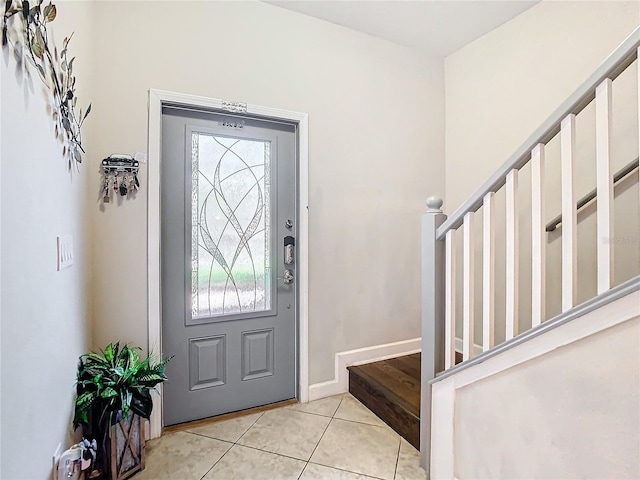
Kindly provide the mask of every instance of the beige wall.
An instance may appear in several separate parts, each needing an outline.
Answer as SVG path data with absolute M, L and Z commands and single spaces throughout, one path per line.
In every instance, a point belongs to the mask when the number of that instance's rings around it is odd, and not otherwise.
M 626 322 L 460 389 L 455 398 L 454 446 L 455 476 L 460 479 L 569 479 L 640 478 L 640 472 L 640 392 L 640 317 Z
M 486 180 L 526 139 L 597 67 L 640 23 L 640 4 L 636 2 L 608 1 L 542 1 L 522 14 L 445 58 L 446 100 L 446 209 L 451 213 Z
M 53 125 L 49 119 L 46 93 L 36 74 L 29 81 L 16 74 L 16 64 L 11 55 L 3 52 L 1 70 L 2 138 L 1 161 L 1 280 L 2 352 L 1 405 L 2 458 L 0 476 L 4 479 L 44 479 L 50 477 L 52 456 L 59 442 L 66 450 L 72 443 L 71 423 L 75 390 L 74 385 L 78 357 L 87 351 L 90 339 L 87 258 L 90 250 L 86 217 L 86 202 L 88 171 L 92 166 L 86 163 L 70 172 L 60 144 L 54 138 Z M 76 31 L 68 50 L 75 59 L 78 101 L 85 108 L 92 98 L 92 61 L 90 27 L 92 19 L 92 3 L 58 1 L 58 17 L 51 26 L 60 47 L 63 37 Z M 56 236 L 73 234 L 76 263 L 68 269 L 56 271 Z M 83 135 L 83 145 L 90 152 L 93 144 L 90 127 L 95 117 L 89 116 Z
M 512 20 L 483 36 L 445 59 L 446 135 L 446 184 L 445 211 L 451 213 L 485 181 L 526 139 L 598 66 L 640 23 L 640 3 L 612 1 L 592 2 L 543 1 Z M 616 189 L 615 220 L 615 283 L 620 283 L 640 273 L 638 177 L 636 173 Z M 635 65 L 614 82 L 614 132 L 613 163 L 616 170 L 638 156 L 637 70 Z M 520 243 L 521 261 L 520 330 L 530 326 L 530 248 L 531 243 L 530 186 L 530 169 L 526 166 L 520 173 Z M 579 216 L 578 302 L 582 302 L 595 294 L 595 211 L 592 205 Z M 579 197 L 595 187 L 594 107 L 590 106 L 577 118 L 577 192 Z M 497 340 L 504 337 L 504 190 L 497 193 L 496 290 Z M 547 287 L 547 318 L 560 312 L 560 230 L 548 236 Z M 546 166 L 547 196 L 547 221 L 560 213 L 559 178 L 559 143 L 557 137 L 548 144 Z M 476 255 L 478 296 L 480 292 L 481 250 L 479 243 Z M 481 343 L 481 330 L 478 323 L 475 340 Z M 476 219 L 477 233 L 480 237 L 481 218 Z M 476 318 L 481 318 L 480 303 L 477 301 Z
M 147 90 L 153 88 L 226 99 L 309 113 L 310 124 L 310 174 L 309 189 L 310 243 L 310 383 L 331 380 L 336 352 L 420 336 L 419 255 L 419 221 L 428 194 L 444 195 L 443 60 L 328 23 L 259 2 L 97 2 L 95 27 L 96 143 L 91 163 L 93 196 L 91 206 L 95 244 L 93 267 L 95 346 L 117 339 L 147 346 L 146 215 L 146 167 L 142 173 L 142 188 L 137 199 L 99 208 L 97 162 L 106 155 L 147 150 Z

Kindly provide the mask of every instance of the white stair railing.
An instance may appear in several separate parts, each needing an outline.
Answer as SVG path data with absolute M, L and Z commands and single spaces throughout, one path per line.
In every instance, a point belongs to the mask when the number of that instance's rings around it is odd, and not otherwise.
M 553 113 L 498 170 L 449 218 L 441 211 L 443 201 L 431 196 L 427 201 L 428 209 L 422 220 L 422 268 L 423 274 L 422 297 L 422 397 L 421 420 L 421 463 L 428 471 L 430 451 L 431 380 L 443 370 L 449 375 L 480 362 L 496 351 L 521 343 L 528 333 L 545 331 L 546 291 L 545 287 L 546 237 L 544 165 L 546 145 L 556 136 L 560 136 L 561 220 L 562 224 L 561 315 L 570 318 L 577 305 L 577 213 L 578 209 L 575 184 L 576 146 L 576 116 L 595 100 L 596 121 L 597 227 L 597 295 L 605 295 L 613 286 L 613 250 L 612 246 L 613 228 L 614 175 L 612 171 L 611 148 L 612 103 L 613 81 L 638 59 L 640 47 L 640 27 L 615 50 L 586 82 Z M 531 169 L 531 329 L 527 332 L 518 332 L 519 322 L 518 317 L 520 292 L 518 282 L 521 263 L 519 256 L 519 220 L 518 189 L 519 171 L 528 163 Z M 498 346 L 495 342 L 495 235 L 496 223 L 495 194 L 505 187 L 505 303 L 504 320 L 505 340 Z M 482 286 L 475 288 L 474 225 L 476 213 L 482 206 Z M 462 299 L 462 364 L 455 365 L 456 303 L 459 294 Z M 474 335 L 476 298 L 482 302 L 482 354 L 474 358 Z M 456 236 L 460 227 L 462 238 L 462 289 L 458 292 L 456 281 Z M 632 287 L 640 285 L 636 278 Z M 481 295 L 475 297 L 476 288 Z

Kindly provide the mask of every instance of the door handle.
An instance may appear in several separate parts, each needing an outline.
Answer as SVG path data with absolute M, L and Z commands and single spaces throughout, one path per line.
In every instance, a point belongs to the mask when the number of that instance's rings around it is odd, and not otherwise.
M 293 271 L 289 269 L 285 269 L 283 278 L 284 284 L 289 284 L 293 283 L 294 279 Z
M 287 284 L 292 284 L 294 281 L 294 275 L 293 270 L 289 269 L 285 269 L 282 277 L 277 277 L 277 280 L 282 280 L 284 284 L 289 285 Z

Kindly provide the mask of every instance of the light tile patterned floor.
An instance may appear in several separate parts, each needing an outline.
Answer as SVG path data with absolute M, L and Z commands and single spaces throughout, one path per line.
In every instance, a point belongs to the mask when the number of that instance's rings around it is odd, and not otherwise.
M 189 480 L 352 480 L 425 480 L 426 472 L 418 466 L 418 452 L 351 395 L 344 394 L 304 404 L 295 405 L 250 415 L 169 434 L 146 444 L 146 469 L 133 478 L 137 480 L 158 479 Z

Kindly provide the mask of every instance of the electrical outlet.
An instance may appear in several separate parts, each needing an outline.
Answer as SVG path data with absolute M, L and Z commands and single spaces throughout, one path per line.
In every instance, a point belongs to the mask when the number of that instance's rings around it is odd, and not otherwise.
M 57 237 L 57 270 L 59 271 L 63 269 L 71 266 L 74 262 L 73 241 L 73 237 L 70 235 L 65 235 Z
M 61 443 L 59 443 L 53 455 L 52 460 L 52 480 L 57 480 L 58 475 L 57 474 L 58 466 L 61 453 L 61 449 L 62 447 Z

